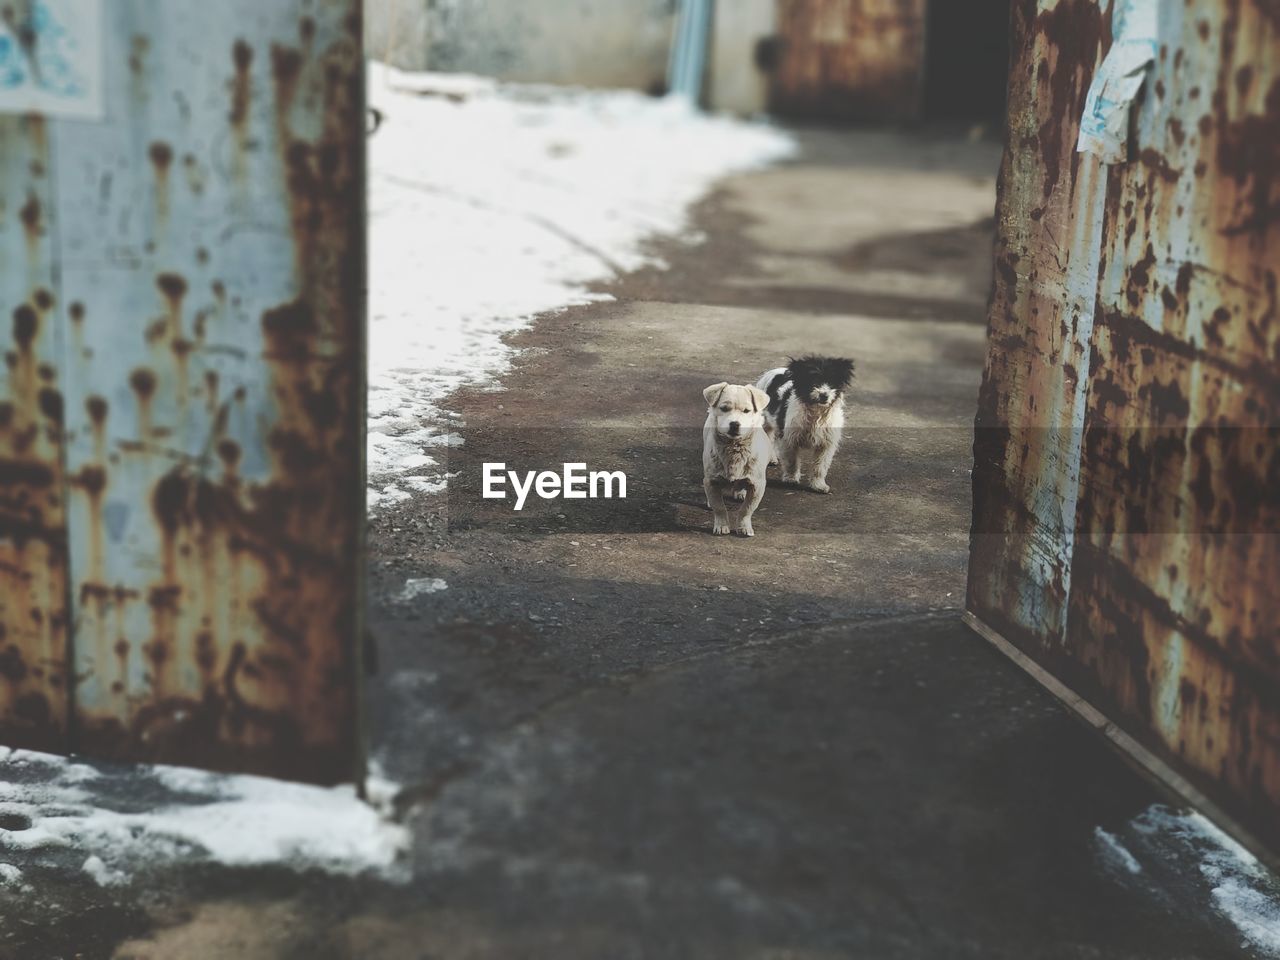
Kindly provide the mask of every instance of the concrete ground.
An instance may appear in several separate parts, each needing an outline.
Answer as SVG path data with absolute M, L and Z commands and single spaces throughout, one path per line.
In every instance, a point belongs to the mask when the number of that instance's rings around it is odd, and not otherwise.
M 524 351 L 498 390 L 457 394 L 465 445 L 452 451 L 450 491 L 381 512 L 370 527 L 370 601 L 379 662 L 370 697 L 374 757 L 405 789 L 398 808 L 413 829 L 412 880 L 401 884 L 263 869 L 206 868 L 150 878 L 126 900 L 80 882 L 60 887 L 57 906 L 3 929 L 0 959 L 57 956 L 527 960 L 934 958 L 1255 958 L 1218 912 L 1195 861 L 1167 857 L 1130 825 L 1133 817 L 1163 799 L 1017 669 L 960 624 L 967 543 L 971 425 L 982 361 L 997 148 L 924 136 L 808 133 L 794 163 L 729 179 L 694 215 L 705 243 L 659 245 L 671 268 L 625 276 L 606 289 L 615 299 L 541 318 L 513 341 Z M 752 381 L 788 353 L 846 353 L 859 361 L 845 447 L 833 468 L 831 496 L 771 485 L 757 518 L 755 539 L 713 538 L 700 487 L 701 388 L 718 380 Z M 627 500 L 534 501 L 522 511 L 478 495 L 483 461 L 529 471 L 577 461 L 628 474 Z M 1140 876 L 1108 859 L 1098 829 L 1116 837 L 1142 862 Z M 442 578 L 445 591 L 405 595 L 406 579 Z
M 416 785 L 414 818 L 426 956 L 576 958 L 1147 958 L 1251 956 L 1237 931 L 1215 913 L 1194 863 L 1149 868 L 1141 884 L 1118 874 L 1098 846 L 1100 826 L 1139 849 L 1128 820 L 1161 798 L 1039 688 L 960 624 L 967 550 L 972 418 L 981 371 L 998 148 L 924 136 L 812 133 L 795 163 L 730 179 L 695 212 L 704 244 L 663 243 L 657 250 L 671 268 L 624 277 L 604 290 L 617 299 L 545 317 L 513 341 L 524 352 L 499 389 L 455 395 L 466 444 L 452 452 L 450 492 L 380 516 L 373 525 L 375 622 L 383 662 L 373 718 L 381 758 L 393 778 Z M 859 362 L 845 440 L 828 496 L 772 485 L 756 518 L 754 540 L 713 538 L 700 487 L 702 387 L 721 380 L 750 382 L 791 353 L 848 354 Z M 507 502 L 480 497 L 481 464 L 494 460 L 523 472 L 573 462 L 628 473 L 628 500 Z M 406 578 L 443 578 L 448 590 L 397 601 Z

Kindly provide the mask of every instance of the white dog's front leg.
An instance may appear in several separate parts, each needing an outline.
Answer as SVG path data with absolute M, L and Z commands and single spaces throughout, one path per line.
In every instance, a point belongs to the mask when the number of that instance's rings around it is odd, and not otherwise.
M 838 448 L 837 443 L 829 443 L 817 450 L 813 467 L 813 476 L 809 484 L 809 488 L 817 492 L 826 493 L 830 492 L 830 488 L 826 481 L 826 477 Z
M 766 482 L 762 476 L 760 481 L 753 484 L 753 494 L 751 500 L 744 509 L 738 525 L 738 533 L 746 537 L 754 537 L 754 532 L 752 522 L 752 516 L 762 500 L 766 489 Z
M 713 535 L 726 535 L 731 532 L 729 522 L 728 514 L 720 487 L 709 479 L 704 481 L 704 488 L 708 503 L 713 512 Z

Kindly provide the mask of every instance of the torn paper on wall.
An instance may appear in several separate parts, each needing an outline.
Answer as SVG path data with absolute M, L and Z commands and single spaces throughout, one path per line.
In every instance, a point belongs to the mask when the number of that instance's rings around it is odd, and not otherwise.
M 27 0 L 4 5 L 0 11 L 0 112 L 88 119 L 99 119 L 103 113 L 102 77 L 103 35 L 101 26 L 102 0 Z
M 1095 75 L 1088 91 L 1077 144 L 1077 151 L 1097 154 L 1105 164 L 1119 163 L 1128 159 L 1128 134 L 1131 106 L 1143 84 L 1148 67 L 1154 62 L 1157 45 L 1157 0 L 1117 0 L 1113 14 L 1113 44 Z

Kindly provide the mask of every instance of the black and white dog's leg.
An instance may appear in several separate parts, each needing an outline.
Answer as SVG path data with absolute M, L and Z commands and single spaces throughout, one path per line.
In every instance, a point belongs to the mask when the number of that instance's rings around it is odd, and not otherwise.
M 815 452 L 815 457 L 813 467 L 813 475 L 808 484 L 809 488 L 815 491 L 823 493 L 830 493 L 830 488 L 826 481 L 827 474 L 838 448 L 838 443 L 828 443 L 818 448 Z
M 766 487 L 765 483 L 751 485 L 749 492 L 751 499 L 743 510 L 738 523 L 738 533 L 745 537 L 754 537 L 752 522 L 752 517 L 763 498 Z
M 728 535 L 731 531 L 727 509 L 724 501 L 721 487 L 710 480 L 704 480 L 704 487 L 708 503 L 713 512 L 713 535 Z
M 783 482 L 800 484 L 802 473 L 800 453 L 799 449 L 789 449 L 785 448 L 780 452 L 781 460 L 781 478 Z

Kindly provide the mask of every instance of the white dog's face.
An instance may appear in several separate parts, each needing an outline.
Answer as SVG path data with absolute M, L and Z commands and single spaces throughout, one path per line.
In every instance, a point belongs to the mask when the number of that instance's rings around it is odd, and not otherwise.
M 714 424 L 716 435 L 730 439 L 748 437 L 764 426 L 764 413 L 769 401 L 768 394 L 754 386 L 746 385 L 733 385 L 721 382 L 704 389 L 704 397 L 708 404 L 708 423 Z

